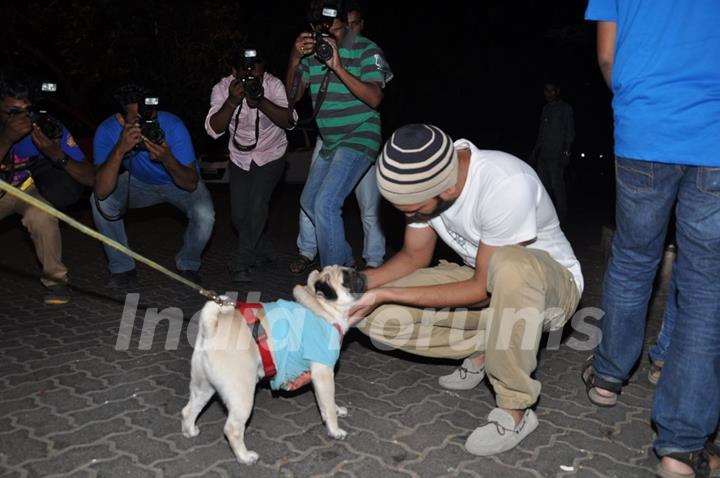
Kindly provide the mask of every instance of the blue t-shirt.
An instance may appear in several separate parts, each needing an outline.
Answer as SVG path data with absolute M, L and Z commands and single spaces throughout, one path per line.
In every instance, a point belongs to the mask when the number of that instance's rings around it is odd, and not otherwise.
M 279 300 L 275 302 L 263 304 L 264 309 L 271 332 L 271 337 L 277 374 L 270 381 L 271 388 L 275 390 L 282 388 L 285 383 L 293 381 L 305 372 L 310 371 L 310 362 L 322 363 L 333 369 L 339 357 L 341 344 L 341 338 L 337 329 L 300 304 L 284 300 Z
M 173 155 L 179 163 L 186 166 L 192 164 L 196 159 L 190 136 L 182 120 L 173 114 L 159 110 L 157 116 L 158 122 L 165 134 L 166 141 Z M 172 179 L 165 168 L 161 163 L 152 161 L 146 149 L 136 148 L 123 157 L 123 165 L 127 170 L 132 157 L 132 176 L 143 183 L 156 185 L 172 184 Z M 100 165 L 105 162 L 114 148 L 121 135 L 123 128 L 114 114 L 101 123 L 96 130 L 93 143 L 94 159 L 94 165 Z
M 32 135 L 28 134 L 12 146 L 11 150 L 12 160 L 17 168 L 27 162 L 32 158 L 43 155 L 32 140 Z M 84 161 L 85 157 L 82 151 L 66 128 L 63 128 L 63 134 L 60 140 L 60 144 L 61 148 L 66 155 L 73 160 L 80 161 Z M 11 183 L 15 185 L 20 184 L 30 176 L 29 170 L 23 170 L 15 173 L 11 179 Z
M 618 156 L 634 159 L 703 166 L 720 166 L 720 0 L 589 0 L 585 19 L 617 23 L 617 33 L 614 62 L 612 70 L 613 107 L 615 119 L 615 151 Z

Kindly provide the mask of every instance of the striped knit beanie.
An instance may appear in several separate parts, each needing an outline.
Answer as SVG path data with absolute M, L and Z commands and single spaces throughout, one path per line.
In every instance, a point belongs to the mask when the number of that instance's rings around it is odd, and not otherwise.
M 404 205 L 420 203 L 437 196 L 457 183 L 458 175 L 458 161 L 452 139 L 437 127 L 424 124 L 410 124 L 397 129 L 385 144 L 377 162 L 377 184 L 382 195 L 393 204 Z

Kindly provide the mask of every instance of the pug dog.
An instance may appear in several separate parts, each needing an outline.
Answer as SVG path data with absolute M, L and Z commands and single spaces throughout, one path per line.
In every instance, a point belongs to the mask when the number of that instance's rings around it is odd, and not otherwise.
M 335 404 L 334 367 L 339 355 L 343 336 L 349 327 L 348 316 L 350 309 L 366 288 L 365 276 L 348 267 L 328 266 L 320 271 L 311 272 L 305 285 L 297 285 L 293 290 L 294 302 L 281 300 L 269 303 L 256 304 L 221 305 L 212 301 L 207 302 L 201 311 L 198 335 L 191 361 L 190 398 L 182 413 L 182 429 L 184 437 L 198 436 L 197 417 L 214 394 L 218 393 L 228 410 L 224 433 L 238 461 L 244 464 L 252 464 L 260 458 L 257 453 L 246 448 L 244 434 L 246 422 L 251 414 L 257 382 L 265 378 L 271 378 L 270 385 L 272 389 L 294 390 L 312 382 L 318 406 L 329 436 L 336 439 L 344 439 L 348 433 L 338 426 L 338 417 L 347 416 L 347 409 Z M 268 369 L 267 350 L 273 360 Z M 267 373 L 272 373 L 272 365 L 276 372 L 273 377 L 266 377 Z

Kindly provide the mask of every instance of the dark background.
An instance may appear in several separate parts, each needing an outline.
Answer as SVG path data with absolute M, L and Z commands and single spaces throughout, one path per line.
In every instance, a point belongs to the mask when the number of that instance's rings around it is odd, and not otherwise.
M 387 87 L 381 108 L 385 135 L 407 122 L 432 122 L 455 138 L 466 137 L 484 149 L 501 149 L 526 159 L 534 143 L 543 99 L 542 90 L 545 79 L 559 80 L 564 98 L 575 108 L 577 135 L 571 177 L 605 175 L 611 166 L 612 126 L 609 91 L 603 82 L 595 58 L 594 24 L 582 20 L 586 2 L 571 0 L 400 2 L 369 0 L 362 3 L 366 12 L 366 34 L 382 48 L 396 76 Z M 87 146 L 95 125 L 114 111 L 112 92 L 119 85 L 131 81 L 150 85 L 161 97 L 162 108 L 178 114 L 187 124 L 199 153 L 214 147 L 202 128 L 212 85 L 229 73 L 229 60 L 240 44 L 248 40 L 262 49 L 269 71 L 284 80 L 289 50 L 296 35 L 305 28 L 306 0 L 249 2 L 145 0 L 50 1 L 32 0 L 3 4 L 0 62 L 26 71 L 39 81 L 58 82 L 56 113 Z M 301 111 L 308 111 L 307 99 L 299 105 Z

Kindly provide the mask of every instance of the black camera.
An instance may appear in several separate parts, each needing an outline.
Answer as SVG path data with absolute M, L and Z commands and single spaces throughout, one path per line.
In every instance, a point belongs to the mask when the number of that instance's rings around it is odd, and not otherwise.
M 156 97 L 145 97 L 138 105 L 138 112 L 139 116 L 138 121 L 142 135 L 150 141 L 159 145 L 164 143 L 165 139 L 165 135 L 159 124 L 157 117 L 157 110 L 159 103 L 159 99 Z
M 262 77 L 254 74 L 255 65 L 263 62 L 255 49 L 247 49 L 243 51 L 242 66 L 243 75 L 241 78 L 247 97 L 254 100 L 258 100 L 264 96 L 264 90 L 262 84 Z
M 40 101 L 38 105 L 33 107 L 28 113 L 32 123 L 39 127 L 43 134 L 53 141 L 59 139 L 63 136 L 64 126 L 60 121 L 49 114 L 48 111 Z M 54 83 L 42 83 L 41 90 L 44 93 L 53 93 L 57 91 L 57 85 Z
M 338 15 L 338 11 L 336 7 L 332 5 L 325 5 L 322 9 L 320 18 L 313 23 L 313 37 L 315 41 L 315 54 L 317 59 L 324 63 L 330 60 L 333 56 L 333 51 L 332 47 L 325 39 L 333 36 L 330 31 L 330 30 L 335 19 Z

